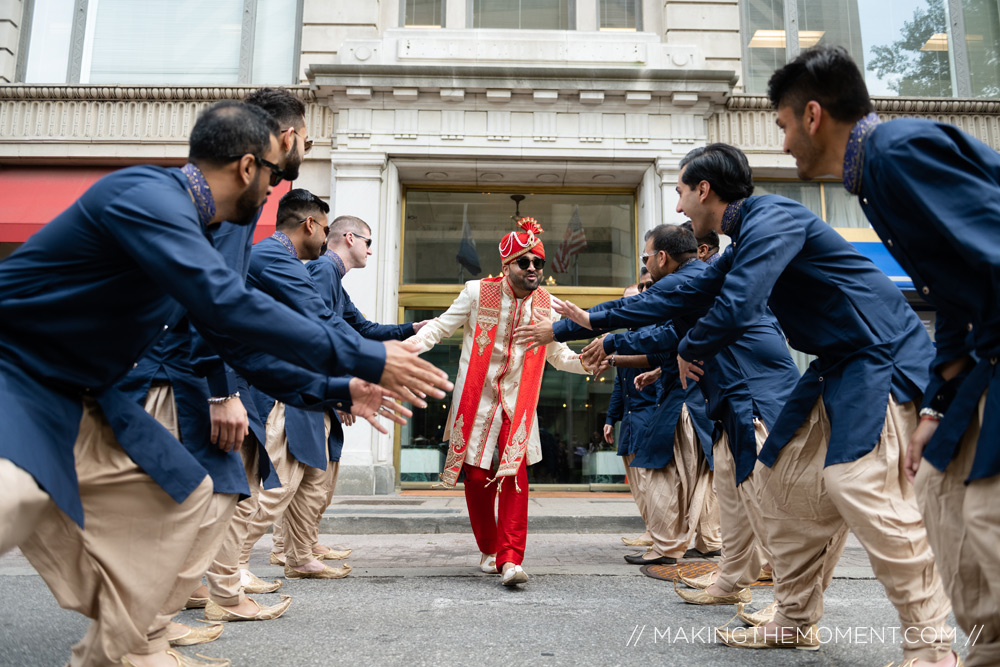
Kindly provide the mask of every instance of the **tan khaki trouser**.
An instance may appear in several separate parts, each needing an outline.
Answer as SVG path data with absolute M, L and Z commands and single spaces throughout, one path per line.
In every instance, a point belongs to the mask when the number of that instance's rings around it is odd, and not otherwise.
M 245 597 L 241 582 L 239 566 L 241 549 L 246 540 L 251 517 L 257 512 L 260 483 L 258 478 L 259 444 L 252 431 L 245 440 L 241 450 L 244 466 L 250 489 L 252 495 L 236 504 L 234 514 L 225 529 L 222 540 L 206 573 L 210 597 L 216 603 L 225 606 L 234 606 L 242 602 Z
M 281 483 L 279 488 L 259 491 L 257 511 L 248 519 L 247 537 L 241 548 L 240 562 L 248 562 L 251 549 L 276 519 L 284 513 L 286 518 L 284 536 L 286 547 L 286 563 L 290 566 L 301 566 L 313 560 L 312 544 L 304 544 L 309 538 L 308 522 L 315 520 L 317 498 L 325 498 L 324 482 L 326 478 L 326 471 L 304 465 L 289 454 L 285 432 L 284 403 L 276 402 L 267 421 L 265 447 Z
M 637 478 L 635 469 L 631 467 L 631 463 L 634 459 L 634 455 L 623 455 L 622 459 L 625 471 L 626 479 L 629 485 L 630 492 L 636 504 L 647 531 L 648 531 L 647 511 L 646 504 L 639 491 L 639 483 Z
M 873 569 L 899 615 L 902 627 L 904 657 L 937 661 L 948 655 L 954 630 L 945 622 L 950 608 L 939 579 L 912 488 L 903 473 L 903 449 L 917 422 L 916 406 L 911 402 L 901 406 L 890 397 L 882 436 L 873 450 L 858 460 L 824 467 L 831 426 L 820 398 L 806 420 L 779 455 L 772 469 L 760 465 L 754 473 L 764 524 L 776 574 L 775 596 L 778 606 L 775 623 L 784 627 L 804 627 L 818 622 L 822 616 L 827 557 L 839 559 L 844 543 L 830 554 L 831 540 L 846 524 L 866 549 Z
M 313 554 L 318 553 L 317 548 L 319 544 L 319 526 L 326 509 L 331 505 L 339 473 L 339 461 L 335 462 L 328 462 L 327 477 L 324 484 L 325 492 L 325 498 L 316 497 L 316 505 L 319 509 L 316 520 L 309 525 L 309 535 L 306 541 L 311 541 L 313 545 Z M 274 524 L 272 534 L 273 542 L 272 553 L 284 558 L 284 516 Z
M 674 438 L 674 460 L 665 467 L 658 469 L 630 468 L 637 481 L 639 495 L 643 498 L 648 514 L 647 525 L 654 544 L 652 550 L 662 556 L 678 558 L 682 556 L 693 538 L 701 551 L 717 550 L 721 544 L 717 502 L 711 487 L 711 472 L 703 456 L 686 405 L 682 410 Z
M 758 534 L 763 526 L 754 488 L 755 473 L 751 473 L 737 488 L 735 478 L 735 462 L 728 443 L 728 435 L 724 432 L 713 448 L 715 489 L 719 504 L 722 535 L 722 552 L 716 584 L 726 591 L 742 590 L 757 580 L 762 565 L 767 558 Z M 758 452 L 767 435 L 766 429 L 761 422 L 755 420 L 755 430 Z
M 972 667 L 1000 665 L 1000 539 L 1000 475 L 965 484 L 974 459 L 985 407 L 985 393 L 980 401 L 978 413 L 961 440 L 956 457 L 942 474 L 926 460 L 921 461 L 915 482 L 916 493 L 944 587 L 951 601 L 959 625 L 971 640 L 965 664 Z
M 26 539 L 34 530 L 40 518 L 45 512 L 51 502 L 49 495 L 40 488 L 32 475 L 7 459 L 0 458 L 0 489 L 4 489 L 0 496 L 0 555 L 10 550 Z
M 166 636 L 169 623 L 182 609 L 190 594 L 198 586 L 221 542 L 233 515 L 238 498 L 236 494 L 216 494 L 212 496 L 209 508 L 205 514 L 196 536 L 175 583 L 164 604 L 151 625 L 147 634 L 147 644 L 133 652 L 141 654 L 149 654 L 167 650 L 170 646 Z M 172 385 L 155 385 L 150 388 L 144 409 L 179 439 L 180 433 Z
M 212 502 L 212 483 L 208 476 L 183 503 L 177 504 L 123 452 L 96 402 L 85 398 L 83 415 L 74 451 L 87 530 L 82 530 L 51 502 L 30 537 L 20 544 L 22 551 L 49 586 L 61 606 L 94 619 L 82 641 L 73 647 L 71 666 L 93 666 L 118 665 L 123 654 L 145 646 L 147 630 L 173 588 Z

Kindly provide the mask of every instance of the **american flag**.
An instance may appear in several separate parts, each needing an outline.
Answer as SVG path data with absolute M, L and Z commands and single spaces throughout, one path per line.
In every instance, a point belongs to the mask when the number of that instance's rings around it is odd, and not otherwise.
M 580 218 L 578 206 L 575 205 L 562 242 L 556 251 L 553 261 L 553 271 L 561 273 L 566 272 L 569 268 L 571 258 L 587 249 L 587 239 Z

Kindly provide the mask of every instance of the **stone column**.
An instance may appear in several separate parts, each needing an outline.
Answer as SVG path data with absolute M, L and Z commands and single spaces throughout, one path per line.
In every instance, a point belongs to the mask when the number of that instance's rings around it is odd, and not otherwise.
M 370 225 L 373 239 L 373 253 L 364 269 L 353 269 L 345 276 L 344 286 L 355 305 L 368 319 L 382 323 L 395 323 L 396 296 L 394 287 L 398 282 L 398 224 L 386 224 L 386 191 L 385 182 L 387 158 L 384 153 L 363 151 L 335 150 L 331 157 L 331 220 L 340 215 L 352 215 L 363 219 Z M 345 430 L 345 442 L 341 460 L 337 493 L 347 495 L 366 495 L 392 492 L 394 480 L 392 461 L 392 439 L 377 432 L 366 422 L 361 421 Z

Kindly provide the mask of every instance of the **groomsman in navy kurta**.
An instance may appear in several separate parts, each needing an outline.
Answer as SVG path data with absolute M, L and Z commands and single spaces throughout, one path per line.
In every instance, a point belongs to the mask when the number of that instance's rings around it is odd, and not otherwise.
M 745 154 L 723 143 L 692 150 L 682 161 L 678 184 L 678 211 L 691 218 L 696 234 L 712 228 L 731 237 L 731 249 L 699 276 L 662 297 L 672 316 L 708 308 L 678 345 L 678 364 L 682 378 L 697 379 L 704 372 L 700 364 L 733 342 L 771 307 L 792 347 L 817 356 L 795 388 L 759 453 L 763 466 L 755 471 L 767 539 L 773 560 L 778 608 L 773 622 L 751 630 L 719 631 L 723 642 L 745 648 L 793 647 L 816 651 L 821 645 L 814 625 L 822 616 L 822 596 L 830 541 L 847 526 L 860 540 L 904 625 L 903 650 L 907 659 L 935 661 L 949 657 L 953 630 L 947 624 L 949 609 L 911 487 L 901 472 L 903 445 L 917 421 L 917 405 L 933 349 L 921 322 L 892 282 L 827 224 L 798 202 L 772 195 L 752 197 L 752 175 Z M 555 306 L 558 312 L 598 329 L 617 326 L 615 310 L 589 315 L 570 304 Z M 641 312 L 641 296 L 629 306 Z
M 1000 154 L 951 125 L 920 119 L 901 119 L 881 124 L 874 112 L 862 74 L 842 47 L 822 47 L 806 51 L 772 76 L 768 91 L 785 134 L 784 149 L 795 157 L 801 179 L 829 175 L 842 178 L 846 189 L 857 196 L 865 214 L 891 254 L 909 274 L 921 295 L 937 308 L 936 333 L 937 353 L 930 365 L 931 378 L 925 389 L 920 424 L 910 439 L 906 460 L 907 475 L 914 483 L 931 542 L 960 627 L 977 638 L 969 650 L 967 665 L 997 665 L 1000 659 L 1000 470 L 1000 293 Z
M 180 445 L 149 455 L 122 451 L 114 436 L 126 429 L 143 428 L 154 434 L 166 432 L 136 404 L 127 420 L 103 412 L 105 401 L 128 404 L 111 386 L 188 310 L 192 318 L 259 350 L 281 349 L 278 355 L 301 366 L 329 372 L 351 372 L 392 385 L 393 350 L 359 347 L 329 327 L 317 324 L 246 288 L 205 237 L 207 230 L 224 219 L 248 224 L 282 173 L 277 124 L 262 111 L 234 102 L 222 102 L 203 114 L 192 133 L 190 163 L 183 169 L 133 167 L 104 178 L 0 265 L 0 420 L 6 431 L 0 442 L 0 552 L 18 544 L 65 607 L 80 611 L 95 620 L 85 640 L 74 648 L 73 665 L 117 663 L 124 654 L 145 642 L 145 632 L 173 585 L 210 500 L 211 484 L 204 471 Z M 432 367 L 406 352 L 414 380 L 431 388 Z M 172 534 L 173 544 L 160 544 L 163 533 Z M 141 563 L 129 554 L 144 553 Z

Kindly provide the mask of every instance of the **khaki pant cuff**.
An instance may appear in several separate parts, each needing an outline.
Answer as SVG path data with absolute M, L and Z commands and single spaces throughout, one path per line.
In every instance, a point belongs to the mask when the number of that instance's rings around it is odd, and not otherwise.
M 234 595 L 219 595 L 214 593 L 210 593 L 210 597 L 211 601 L 221 606 L 235 606 L 243 602 L 246 598 L 244 591 L 241 588 L 238 594 Z
M 792 619 L 780 612 L 775 614 L 773 621 L 778 627 L 787 628 L 793 628 L 800 629 L 809 627 L 818 621 L 804 621 Z

